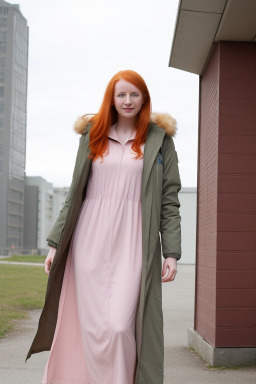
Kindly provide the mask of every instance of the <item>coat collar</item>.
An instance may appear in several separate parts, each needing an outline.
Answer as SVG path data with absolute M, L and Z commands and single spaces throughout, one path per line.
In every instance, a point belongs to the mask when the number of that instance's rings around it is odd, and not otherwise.
M 114 124 L 112 127 L 111 125 L 109 132 L 108 137 L 113 139 L 117 141 L 120 141 L 117 135 L 117 134 Z M 129 138 L 129 140 L 131 140 L 135 139 L 136 135 L 136 131 L 135 130 Z
M 175 119 L 171 115 L 166 114 L 155 113 L 151 115 L 151 120 L 149 124 L 149 128 L 144 149 L 143 173 L 142 176 L 142 196 L 146 196 L 146 190 L 150 174 L 154 161 L 161 146 L 165 135 L 166 134 L 171 137 L 176 135 L 176 123 Z M 74 127 L 75 132 L 82 135 L 89 131 L 90 125 L 90 120 L 93 115 L 83 115 L 76 120 Z M 108 136 L 114 139 L 119 141 L 119 140 L 113 126 L 109 132 Z M 133 135 L 135 139 L 135 131 Z
M 163 129 L 168 136 L 175 136 L 177 128 L 176 125 L 176 120 L 170 115 L 166 113 L 152 113 L 151 116 L 150 122 L 154 123 L 154 124 Z M 86 132 L 91 119 L 94 115 L 92 114 L 86 114 L 77 118 L 74 124 L 74 128 L 75 132 L 82 135 Z

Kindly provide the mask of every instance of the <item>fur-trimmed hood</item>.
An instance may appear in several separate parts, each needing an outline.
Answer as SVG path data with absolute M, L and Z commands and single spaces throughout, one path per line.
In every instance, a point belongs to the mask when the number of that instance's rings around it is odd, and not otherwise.
M 176 120 L 170 115 L 166 113 L 152 113 L 151 116 L 151 122 L 155 123 L 158 126 L 164 129 L 166 132 L 168 136 L 175 136 L 177 128 L 176 125 Z M 81 134 L 81 135 L 85 133 L 86 127 L 90 121 L 90 120 L 94 115 L 90 114 L 86 114 L 77 118 L 77 119 L 74 124 L 74 130 L 77 134 Z

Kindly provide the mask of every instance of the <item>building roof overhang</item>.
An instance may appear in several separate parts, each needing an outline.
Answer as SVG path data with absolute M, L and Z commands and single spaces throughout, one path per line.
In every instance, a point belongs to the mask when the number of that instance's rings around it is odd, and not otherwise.
M 256 42 L 256 0 L 180 0 L 177 16 L 169 64 L 172 67 L 200 75 L 203 71 L 206 65 L 211 52 L 216 42 L 221 41 L 252 42 Z

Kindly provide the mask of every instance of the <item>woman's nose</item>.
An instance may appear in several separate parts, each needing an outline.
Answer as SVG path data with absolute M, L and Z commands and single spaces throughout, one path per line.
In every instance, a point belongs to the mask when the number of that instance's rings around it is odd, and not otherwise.
M 125 100 L 125 104 L 128 105 L 130 105 L 131 104 L 130 95 L 127 95 Z

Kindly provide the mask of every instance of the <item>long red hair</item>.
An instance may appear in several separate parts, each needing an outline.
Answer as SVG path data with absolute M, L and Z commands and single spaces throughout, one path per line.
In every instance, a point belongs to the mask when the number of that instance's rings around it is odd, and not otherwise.
M 117 112 L 114 105 L 114 96 L 115 84 L 121 79 L 122 79 L 136 86 L 144 96 L 144 101 L 140 111 L 137 116 L 135 127 L 136 131 L 136 136 L 131 148 L 137 155 L 134 159 L 142 158 L 143 154 L 139 146 L 145 142 L 148 128 L 148 124 L 150 120 L 151 101 L 149 92 L 146 84 L 143 78 L 137 73 L 131 70 L 125 70 L 119 72 L 114 75 L 108 84 L 104 96 L 99 112 L 91 118 L 92 126 L 89 135 L 90 140 L 89 141 L 90 153 L 89 158 L 95 161 L 99 156 L 103 161 L 103 155 L 107 149 L 108 145 L 108 135 L 110 127 L 117 122 Z

